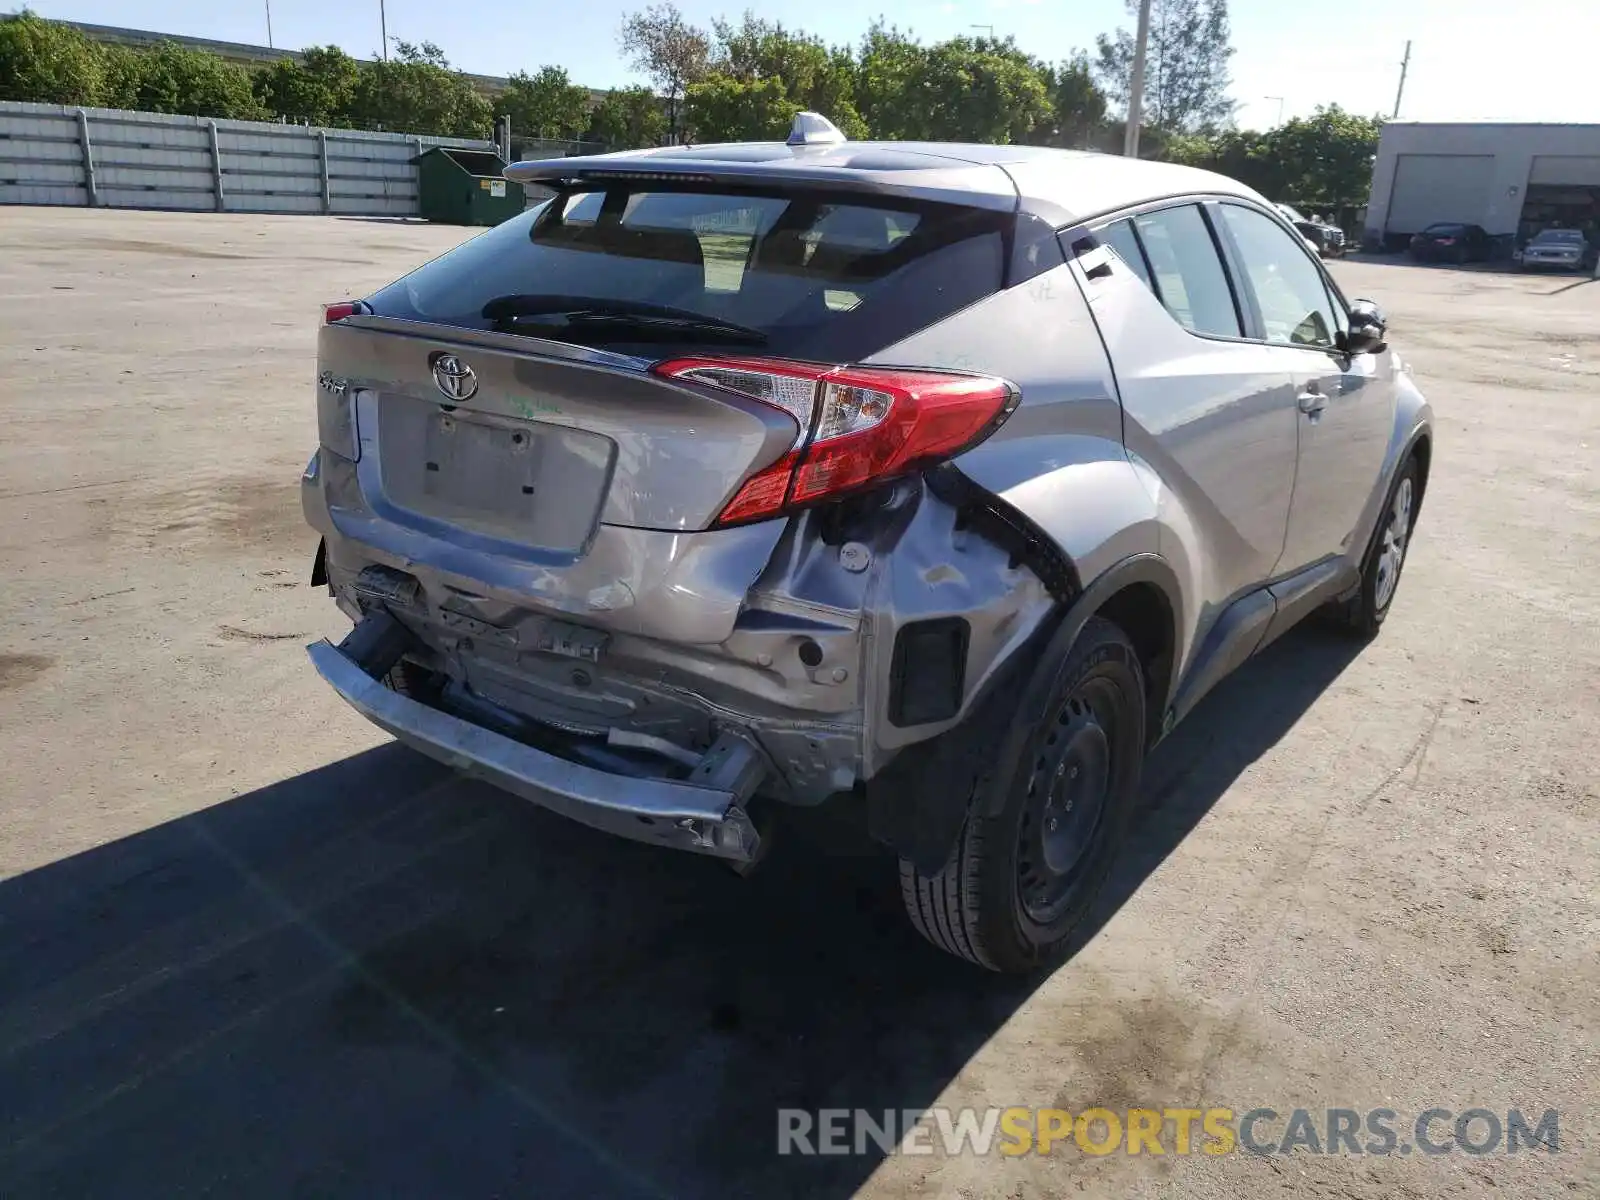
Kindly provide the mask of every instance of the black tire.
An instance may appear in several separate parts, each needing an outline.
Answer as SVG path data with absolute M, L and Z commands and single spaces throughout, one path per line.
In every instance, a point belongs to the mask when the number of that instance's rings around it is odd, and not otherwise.
M 1342 622 L 1364 638 L 1374 638 L 1384 622 L 1393 602 L 1410 548 L 1423 494 L 1420 467 L 1416 456 L 1412 454 L 1397 474 L 1390 488 L 1362 562 L 1360 590 L 1338 614 Z M 1410 497 L 1404 539 L 1398 559 L 1385 564 L 1384 558 L 1391 541 L 1396 500 L 1406 488 Z M 1386 570 L 1393 570 L 1392 583 L 1385 584 Z
M 979 782 L 952 857 L 938 873 L 925 873 L 906 860 L 900 862 L 902 897 L 914 927 L 935 946 L 993 971 L 1028 974 L 1059 959 L 1099 891 L 1135 810 L 1145 747 L 1146 712 L 1143 669 L 1133 644 L 1116 624 L 1091 617 L 1052 671 L 1039 671 L 1025 691 L 994 771 Z

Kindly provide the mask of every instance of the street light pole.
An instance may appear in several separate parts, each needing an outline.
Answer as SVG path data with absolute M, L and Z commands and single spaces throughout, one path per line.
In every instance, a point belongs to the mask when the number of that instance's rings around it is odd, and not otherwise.
M 1277 118 L 1276 124 L 1281 125 L 1283 121 L 1283 115 L 1284 97 L 1278 96 L 1264 96 L 1263 99 L 1276 101 L 1278 105 Z
M 379 0 L 381 40 L 381 54 L 384 61 L 388 61 L 388 40 L 386 28 L 385 0 Z
M 1397 119 L 1400 109 L 1408 70 L 1412 44 L 1410 40 L 1407 40 L 1403 59 L 1400 65 L 1400 74 L 1392 119 Z
M 264 0 L 266 17 L 267 43 L 270 50 L 274 45 L 273 41 L 272 22 L 270 0 Z
M 1130 76 L 1128 110 L 1125 131 L 1124 156 L 1137 158 L 1138 154 L 1143 89 L 1151 12 L 1151 0 L 1141 0 L 1138 17 L 1135 53 Z

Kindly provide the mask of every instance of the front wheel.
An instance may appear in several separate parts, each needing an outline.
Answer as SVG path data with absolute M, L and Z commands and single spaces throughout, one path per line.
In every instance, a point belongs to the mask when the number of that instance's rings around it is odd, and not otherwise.
M 1413 456 L 1407 460 L 1394 481 L 1363 561 L 1360 590 L 1344 611 L 1344 621 L 1363 637 L 1374 637 L 1384 622 L 1397 590 L 1400 577 L 1411 542 L 1421 498 L 1421 476 L 1417 458 Z
M 951 859 L 939 871 L 927 874 L 903 859 L 900 866 L 903 899 L 913 925 L 940 949 L 997 972 L 1027 973 L 1060 957 L 1103 883 L 1135 808 L 1145 745 L 1145 695 L 1142 665 L 1128 636 L 1112 622 L 1091 617 L 1054 670 L 1035 677 L 1023 697 L 994 772 L 978 786 Z

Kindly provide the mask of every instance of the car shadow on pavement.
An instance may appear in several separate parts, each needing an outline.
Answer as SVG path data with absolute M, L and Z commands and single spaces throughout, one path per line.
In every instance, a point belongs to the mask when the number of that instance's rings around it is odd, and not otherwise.
M 903 920 L 892 857 L 863 842 L 850 814 L 826 807 L 790 821 L 762 869 L 744 880 L 714 863 L 605 838 L 387 745 L 0 883 L 0 1173 L 8 1195 L 239 1195 L 848 1196 L 863 1184 L 881 1153 L 803 1159 L 776 1155 L 778 1108 L 924 1109 L 1040 984 L 989 976 L 935 952 Z M 1279 739 L 1360 650 L 1354 643 L 1310 627 L 1292 633 L 1222 686 L 1151 758 L 1145 812 L 1084 934 L 1092 937 L 1176 847 L 1244 769 Z

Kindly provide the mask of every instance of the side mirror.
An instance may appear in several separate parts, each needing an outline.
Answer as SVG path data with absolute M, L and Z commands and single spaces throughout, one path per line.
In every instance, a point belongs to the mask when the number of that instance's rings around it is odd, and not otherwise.
M 1381 310 L 1373 301 L 1357 300 L 1350 305 L 1348 331 L 1343 336 L 1341 349 L 1350 354 L 1382 352 L 1386 346 L 1387 322 Z

